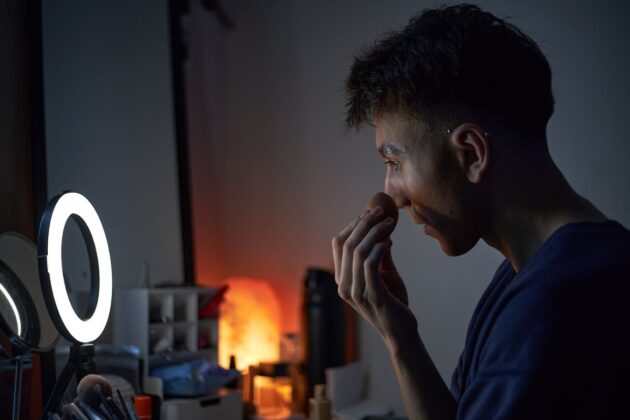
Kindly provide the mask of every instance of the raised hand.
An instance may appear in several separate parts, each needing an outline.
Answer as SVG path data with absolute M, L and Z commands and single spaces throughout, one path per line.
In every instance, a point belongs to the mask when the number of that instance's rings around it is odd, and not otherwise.
M 391 243 L 389 236 L 395 226 L 394 217 L 386 215 L 383 207 L 379 205 L 369 210 L 367 210 L 333 238 L 332 244 L 335 267 L 335 276 L 340 296 L 347 302 L 379 332 L 386 343 L 403 341 L 406 334 L 417 332 L 417 321 L 409 309 L 406 288 L 393 263 L 391 255 Z

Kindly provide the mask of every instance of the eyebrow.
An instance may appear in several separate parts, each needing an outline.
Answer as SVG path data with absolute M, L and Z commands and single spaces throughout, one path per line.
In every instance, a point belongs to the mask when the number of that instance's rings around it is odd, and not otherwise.
M 400 157 L 405 155 L 406 151 L 390 143 L 384 143 L 378 147 L 378 152 L 384 157 Z

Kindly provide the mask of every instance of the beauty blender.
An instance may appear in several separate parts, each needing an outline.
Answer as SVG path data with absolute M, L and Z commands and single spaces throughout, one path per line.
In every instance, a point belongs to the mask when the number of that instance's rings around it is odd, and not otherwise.
M 385 216 L 384 218 L 391 217 L 393 218 L 394 222 L 391 229 L 395 227 L 398 220 L 398 209 L 393 199 L 388 195 L 382 192 L 377 192 L 379 193 L 374 194 L 368 202 L 366 208 L 370 210 L 377 206 L 379 206 L 383 209 Z

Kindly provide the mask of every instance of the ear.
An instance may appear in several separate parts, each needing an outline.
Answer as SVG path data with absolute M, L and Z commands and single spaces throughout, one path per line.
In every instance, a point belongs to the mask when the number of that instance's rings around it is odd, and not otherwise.
M 450 143 L 455 153 L 456 160 L 464 172 L 471 183 L 479 183 L 482 179 L 489 166 L 489 145 L 488 138 L 489 134 L 477 124 L 469 123 L 463 123 L 450 132 Z

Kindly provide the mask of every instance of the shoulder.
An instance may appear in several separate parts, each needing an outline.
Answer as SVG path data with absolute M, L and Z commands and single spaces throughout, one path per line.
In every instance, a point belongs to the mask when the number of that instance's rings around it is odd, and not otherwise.
M 627 280 L 630 275 L 630 232 L 615 220 L 601 223 L 577 223 L 564 226 L 555 233 L 516 277 L 514 283 L 514 295 L 525 300 L 527 304 L 548 305 L 577 302 L 582 298 L 590 301 L 617 292 L 627 291 L 630 284 Z
M 606 270 L 630 266 L 630 231 L 616 221 L 608 221 L 599 223 L 575 223 L 566 225 L 557 230 L 542 248 L 540 258 L 533 259 L 532 265 L 555 267 L 557 271 L 567 271 L 571 273 L 590 272 L 594 270 Z
M 495 315 L 491 321 L 483 358 L 487 361 L 511 360 L 517 363 L 550 357 L 573 348 L 579 352 L 592 350 L 589 343 L 596 344 L 600 338 L 613 345 L 614 340 L 628 342 L 618 331 L 628 328 L 630 316 L 630 306 L 626 304 L 630 289 L 630 232 L 614 221 L 602 224 L 580 224 L 566 227 L 556 234 L 521 272 L 514 276 L 494 305 Z M 580 347 L 585 337 L 592 338 Z
M 627 376 L 630 371 L 630 334 L 630 305 L 626 304 L 630 291 L 630 233 L 621 225 L 611 222 L 596 226 L 584 225 L 566 226 L 557 231 L 526 267 L 514 276 L 505 261 L 499 268 L 485 296 L 485 303 L 477 315 L 474 331 L 467 343 L 463 366 L 457 386 L 460 416 L 484 413 L 483 417 L 520 418 L 594 418 L 603 415 L 607 418 L 619 418 L 615 414 L 625 412 L 623 392 L 627 389 Z

